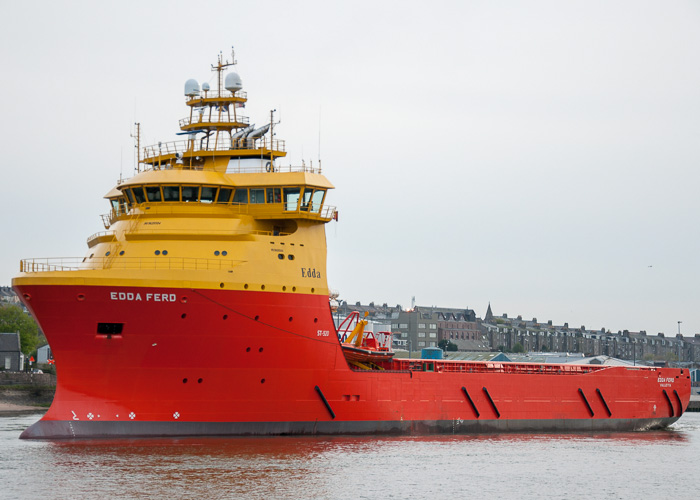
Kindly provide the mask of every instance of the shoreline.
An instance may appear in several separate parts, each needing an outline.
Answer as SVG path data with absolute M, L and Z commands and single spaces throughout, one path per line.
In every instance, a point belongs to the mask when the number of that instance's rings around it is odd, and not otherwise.
M 17 404 L 0 401 L 0 416 L 4 416 L 24 413 L 45 412 L 49 409 L 47 407 L 39 406 L 33 406 Z

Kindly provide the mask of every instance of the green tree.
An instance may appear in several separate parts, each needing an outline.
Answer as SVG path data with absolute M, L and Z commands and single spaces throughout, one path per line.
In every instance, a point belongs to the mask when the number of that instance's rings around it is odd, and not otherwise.
M 28 355 L 34 352 L 40 340 L 38 326 L 32 317 L 23 312 L 20 307 L 13 305 L 2 305 L 0 308 L 0 332 L 7 333 L 19 332 L 20 336 L 21 350 L 23 353 Z
M 440 347 L 444 351 L 448 351 L 453 352 L 458 350 L 458 346 L 447 339 L 441 339 L 438 343 L 438 347 Z
M 515 353 L 522 353 L 525 351 L 523 345 L 518 342 L 513 347 L 512 352 Z

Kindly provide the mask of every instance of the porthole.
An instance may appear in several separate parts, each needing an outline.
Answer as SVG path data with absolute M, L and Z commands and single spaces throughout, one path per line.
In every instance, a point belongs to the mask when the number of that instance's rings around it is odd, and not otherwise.
M 263 348 L 261 346 L 259 349 L 260 354 L 261 353 L 263 352 Z
M 289 322 L 292 322 L 293 321 L 293 317 L 290 316 L 289 318 Z
M 314 293 L 315 292 L 315 288 L 311 288 L 311 293 Z
M 289 253 L 288 258 L 289 260 L 293 260 L 295 259 L 294 255 L 290 254 Z
M 294 293 L 296 291 L 296 287 L 293 287 L 292 290 Z
M 284 258 L 284 254 L 280 254 L 282 253 L 278 254 L 278 258 L 279 260 L 283 260 Z
M 109 251 L 105 253 L 105 256 L 109 256 L 111 252 Z
M 155 250 L 155 255 L 160 255 L 160 250 Z
M 244 284 L 244 289 L 248 289 L 249 285 L 248 284 Z
M 201 378 L 200 379 L 199 377 L 198 382 L 200 385 L 203 381 L 203 379 Z
M 181 316 L 182 319 L 185 319 L 187 315 L 185 314 L 187 313 L 183 313 Z
M 259 319 L 259 315 L 257 315 L 254 317 L 255 321 L 258 321 Z
M 284 291 L 286 291 L 287 287 L 285 286 L 283 286 L 282 289 Z
M 227 320 L 228 316 L 229 315 L 224 315 L 223 318 L 223 320 Z
M 214 253 L 215 256 L 219 256 L 220 254 L 220 253 L 217 249 Z
M 251 350 L 250 346 L 249 348 L 248 346 L 246 349 L 246 352 L 250 352 Z
M 81 293 L 77 294 L 77 300 L 80 301 L 84 301 L 85 299 L 85 295 Z
M 165 255 L 169 254 L 168 253 L 168 252 L 167 250 L 163 250 L 162 254 Z
M 224 288 L 224 283 L 223 282 L 219 284 L 220 288 Z
M 124 255 L 125 251 L 123 250 L 122 251 L 121 250 L 119 254 L 120 256 Z
M 261 290 L 265 290 L 265 285 L 261 285 Z
M 264 378 L 262 379 L 261 380 L 261 384 L 264 384 L 266 380 Z
M 185 378 L 182 380 L 183 384 L 185 384 L 189 381 L 187 380 L 189 379 Z
M 318 318 L 314 318 L 314 323 L 317 323 L 318 322 Z
M 223 250 L 225 251 L 222 251 L 222 256 L 227 256 L 227 251 Z
M 92 258 L 94 255 L 94 253 L 91 253 L 89 257 L 90 258 Z
M 182 304 L 187 303 L 188 298 L 186 296 L 182 296 L 180 300 Z

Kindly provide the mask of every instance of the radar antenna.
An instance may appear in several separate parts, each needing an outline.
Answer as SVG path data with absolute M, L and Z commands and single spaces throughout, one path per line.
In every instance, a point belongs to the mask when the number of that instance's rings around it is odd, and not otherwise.
M 234 48 L 232 45 L 231 50 L 231 62 L 229 62 L 227 58 L 224 62 L 223 58 L 223 54 L 220 50 L 218 57 L 218 61 L 216 65 L 212 65 L 212 71 L 217 71 L 217 81 L 218 87 L 217 89 L 221 96 L 222 84 L 223 69 L 230 66 L 236 65 L 235 54 Z

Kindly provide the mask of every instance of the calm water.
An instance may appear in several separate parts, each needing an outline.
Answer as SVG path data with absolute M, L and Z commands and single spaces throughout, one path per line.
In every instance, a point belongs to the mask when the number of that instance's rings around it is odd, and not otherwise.
M 538 499 L 601 498 L 697 498 L 700 479 L 697 472 L 700 459 L 700 413 L 687 413 L 670 430 L 639 433 L 555 435 L 525 435 L 358 438 L 272 438 L 96 440 L 67 442 L 19 441 L 19 433 L 41 415 L 0 417 L 0 499 L 47 498 L 55 499 L 150 498 L 353 499 L 374 498 L 391 499 L 534 498 Z

